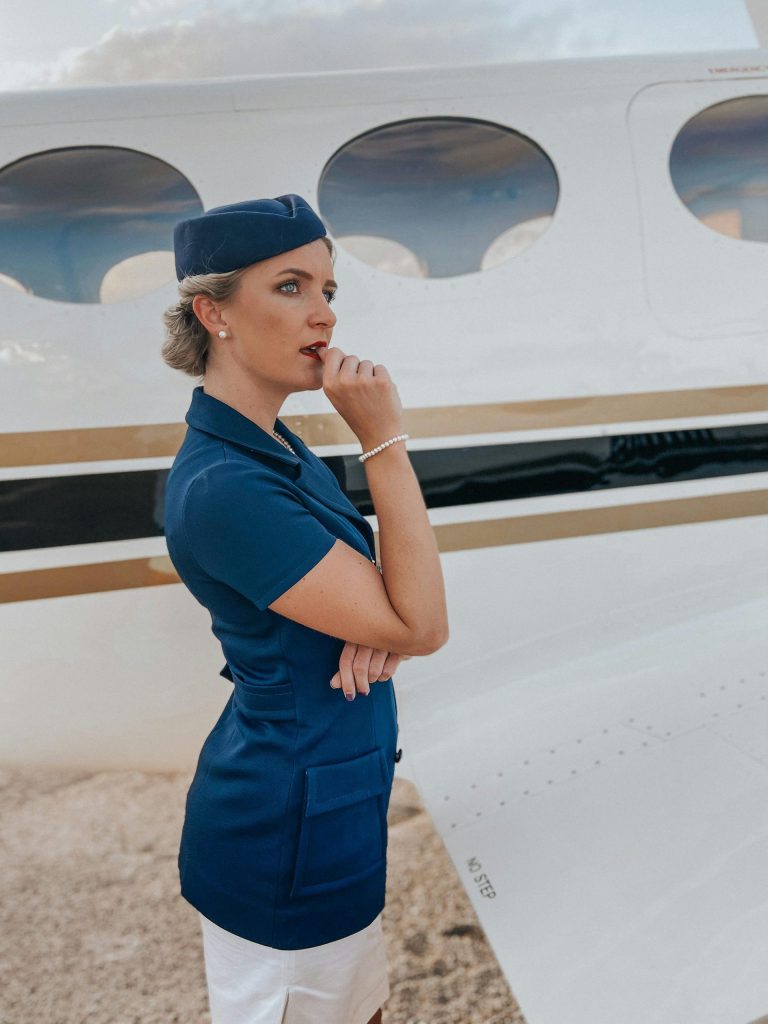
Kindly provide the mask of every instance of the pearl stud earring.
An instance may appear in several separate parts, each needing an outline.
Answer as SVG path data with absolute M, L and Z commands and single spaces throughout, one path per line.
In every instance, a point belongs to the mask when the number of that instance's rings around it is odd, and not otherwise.
M 217 333 L 220 338 L 224 338 L 228 337 L 228 334 L 226 330 L 221 330 Z

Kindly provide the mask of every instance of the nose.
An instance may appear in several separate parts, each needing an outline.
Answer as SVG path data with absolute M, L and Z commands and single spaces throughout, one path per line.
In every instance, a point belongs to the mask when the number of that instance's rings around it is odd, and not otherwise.
M 315 325 L 331 328 L 335 325 L 337 318 L 329 303 L 327 301 L 324 295 L 321 295 L 313 307 L 311 318 L 311 322 Z

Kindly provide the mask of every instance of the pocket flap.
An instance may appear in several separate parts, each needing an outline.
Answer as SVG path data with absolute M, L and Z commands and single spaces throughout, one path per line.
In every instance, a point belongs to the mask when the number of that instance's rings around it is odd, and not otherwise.
M 291 717 L 295 712 L 295 699 L 292 686 L 288 684 L 246 684 L 236 681 L 234 696 L 235 702 L 247 711 L 262 717 L 276 717 L 284 718 Z
M 309 817 L 352 804 L 376 796 L 389 788 L 390 782 L 383 750 L 379 748 L 352 760 L 326 765 L 306 768 L 307 778 L 305 816 Z

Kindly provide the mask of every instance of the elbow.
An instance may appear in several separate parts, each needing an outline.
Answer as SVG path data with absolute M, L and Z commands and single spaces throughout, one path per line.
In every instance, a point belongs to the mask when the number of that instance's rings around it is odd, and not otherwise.
M 441 627 L 419 638 L 418 643 L 418 650 L 414 648 L 410 653 L 420 656 L 425 656 L 435 653 L 447 643 L 449 638 L 448 626 L 446 621 Z

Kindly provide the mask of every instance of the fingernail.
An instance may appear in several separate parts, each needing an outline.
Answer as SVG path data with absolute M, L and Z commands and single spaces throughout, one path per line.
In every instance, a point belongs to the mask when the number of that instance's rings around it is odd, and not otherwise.
M 354 700 L 354 693 L 345 692 L 345 696 L 348 701 L 350 701 Z

